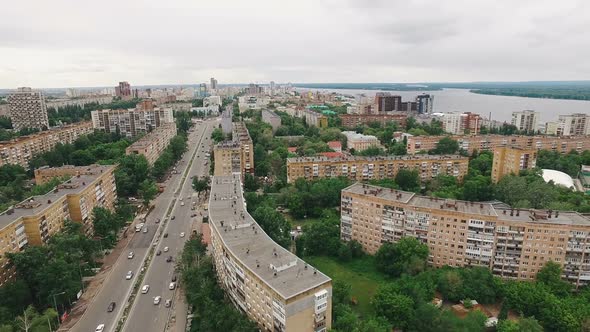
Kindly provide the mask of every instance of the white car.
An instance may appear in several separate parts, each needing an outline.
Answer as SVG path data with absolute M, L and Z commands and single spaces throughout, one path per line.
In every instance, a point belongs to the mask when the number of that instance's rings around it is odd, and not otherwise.
M 180 234 L 180 237 L 184 237 L 185 235 L 184 231 L 183 233 L 182 231 Z
M 160 304 L 161 300 L 161 296 L 156 296 L 154 299 L 153 303 L 155 304 L 153 305 L 157 305 Z
M 184 206 L 186 204 L 183 202 L 181 202 L 181 206 Z
M 176 286 L 176 284 L 177 283 L 173 282 L 169 284 L 169 290 L 174 290 Z
M 141 290 L 142 294 L 147 294 L 149 290 L 150 286 L 148 285 L 144 285 Z
M 148 232 L 148 228 L 146 227 L 144 228 L 143 228 L 142 232 L 145 233 L 146 233 Z
M 169 251 L 169 247 L 164 247 L 163 251 L 166 252 L 168 252 Z
M 134 256 L 134 252 L 132 251 L 130 252 L 129 253 L 127 257 L 129 258 L 127 259 L 132 259 Z
M 128 271 L 126 275 L 125 279 L 128 280 L 132 279 L 133 275 L 133 272 L 132 271 Z
M 102 332 L 104 330 L 105 326 L 105 324 L 101 324 L 97 326 L 95 330 L 95 332 Z

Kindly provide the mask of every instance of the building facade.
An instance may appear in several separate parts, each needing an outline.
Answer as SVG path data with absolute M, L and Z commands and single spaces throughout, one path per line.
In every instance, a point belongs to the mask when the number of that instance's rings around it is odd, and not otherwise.
M 357 133 L 353 131 L 343 131 L 342 133 L 347 139 L 347 147 L 349 150 L 354 149 L 354 151 L 362 151 L 371 148 L 376 147 L 380 147 L 380 143 L 377 137 L 370 135 L 366 135 Z
M 511 123 L 514 126 L 520 131 L 528 133 L 533 133 L 537 131 L 538 123 L 538 112 L 530 110 L 520 111 L 512 112 L 512 116 Z
M 53 190 L 45 195 L 29 197 L 24 201 L 11 207 L 0 215 L 0 279 L 0 286 L 14 278 L 14 270 L 8 266 L 8 260 L 4 254 L 10 252 L 20 252 L 28 245 L 45 245 L 50 237 L 59 232 L 63 227 L 66 219 L 82 223 L 87 236 L 93 234 L 92 215 L 93 208 L 98 206 L 112 209 L 117 199 L 114 175 L 115 166 L 110 165 L 106 166 L 93 165 L 79 167 L 67 166 L 62 169 L 41 169 L 36 172 L 36 178 L 47 179 L 51 175 L 64 176 L 68 175 L 73 177 L 60 184 Z
M 273 241 L 248 213 L 245 204 L 240 175 L 216 176 L 212 179 L 209 207 L 212 255 L 219 283 L 226 291 L 228 296 L 234 305 L 251 319 L 256 322 L 262 331 L 325 332 L 331 328 L 332 290 L 331 279 Z
M 388 112 L 401 111 L 402 107 L 402 97 L 398 95 L 392 95 L 386 92 L 377 92 L 375 96 L 374 102 L 376 106 L 377 113 L 382 114 Z
M 537 150 L 535 149 L 527 149 L 511 146 L 506 146 L 502 147 L 498 147 L 493 149 L 493 162 L 491 178 L 492 178 L 492 182 L 497 183 L 503 176 L 511 174 L 517 174 L 522 170 L 531 169 L 536 166 Z
M 233 119 L 233 109 L 232 105 L 228 105 L 222 113 L 221 118 L 221 126 L 223 133 L 227 135 L 228 134 L 232 133 L 233 127 L 232 123 Z
M 168 146 L 171 140 L 176 136 L 177 132 L 176 123 L 172 122 L 173 123 L 166 123 L 155 129 L 134 143 L 130 146 L 126 148 L 126 155 L 134 154 L 143 155 L 148 160 L 149 165 L 153 165 L 157 159 L 161 156 L 164 151 Z
M 242 122 L 233 123 L 232 134 L 232 140 L 218 143 L 214 147 L 214 176 L 229 176 L 235 173 L 239 173 L 243 175 L 254 173 L 254 165 L 253 144 L 248 131 L 244 123 Z
M 84 107 L 85 105 L 94 103 L 99 105 L 112 103 L 113 97 L 109 95 L 103 95 L 101 96 L 89 96 L 81 98 L 71 99 L 56 99 L 50 100 L 46 102 L 46 108 L 52 108 L 58 110 L 70 106 L 75 106 Z
M 273 132 L 277 132 L 276 131 L 281 125 L 281 118 L 275 113 L 269 110 L 262 110 L 262 121 L 271 125 Z
M 432 114 L 433 112 L 433 102 L 434 96 L 432 96 L 428 94 L 421 94 L 416 97 L 417 109 L 418 114 Z
M 481 126 L 482 120 L 479 114 L 468 112 L 463 113 L 444 113 L 441 119 L 442 125 L 444 131 L 455 135 L 472 134 L 477 134 L 479 131 Z
M 590 135 L 590 115 L 583 113 L 577 113 L 569 115 L 559 115 L 558 120 L 557 136 L 569 136 Z
M 173 113 L 171 108 L 159 108 L 138 109 L 121 109 L 115 110 L 109 109 L 91 111 L 93 128 L 99 130 L 114 133 L 119 133 L 123 136 L 128 137 L 134 137 L 140 134 L 145 134 L 166 123 L 170 123 L 174 122 Z
M 289 184 L 300 178 L 311 180 L 322 178 L 343 176 L 356 181 L 363 181 L 395 178 L 399 170 L 405 169 L 410 170 L 417 170 L 423 182 L 442 174 L 454 176 L 460 181 L 467 174 L 469 158 L 457 155 L 421 155 L 419 156 L 397 156 L 375 157 L 346 156 L 341 158 L 313 157 L 301 157 L 287 158 L 287 180 Z
M 567 153 L 573 150 L 580 153 L 586 150 L 590 150 L 590 136 L 574 136 L 568 137 L 509 135 L 511 136 L 499 135 L 468 135 L 464 136 L 452 135 L 450 137 L 459 142 L 460 148 L 471 154 L 475 151 L 491 151 L 496 147 L 511 145 L 529 149 L 556 151 L 560 153 Z M 430 150 L 435 148 L 437 144 L 446 135 L 438 136 L 409 136 L 407 139 L 407 153 L 411 155 Z
M 121 82 L 119 82 L 119 84 L 115 89 L 116 96 L 121 98 L 124 99 L 130 99 L 132 94 L 131 88 L 129 83 L 125 81 Z
M 367 125 L 371 123 L 379 123 L 382 127 L 391 123 L 395 123 L 401 127 L 405 127 L 407 118 L 407 116 L 403 114 L 342 114 L 338 116 L 342 120 L 342 125 L 347 128 L 353 128 L 359 126 Z
M 0 142 L 0 166 L 6 164 L 15 164 L 20 165 L 25 168 L 29 168 L 29 161 L 38 155 L 52 150 L 58 143 L 67 144 L 72 143 L 81 136 L 93 133 L 92 122 L 80 122 L 75 124 L 55 128 L 45 131 L 26 136 L 19 137 L 10 141 Z
M 250 136 L 247 128 L 244 122 L 237 122 L 233 124 L 232 139 L 240 144 L 241 155 L 242 165 L 242 171 L 245 175 L 245 173 L 254 174 L 254 146 L 252 140 Z
M 44 130 L 49 128 L 48 114 L 44 96 L 42 92 L 34 90 L 28 87 L 22 87 L 8 95 L 7 99 L 9 106 L 9 111 L 12 125 L 15 130 L 20 130 L 26 128 L 34 128 Z
M 446 265 L 459 267 L 470 266 L 488 267 L 494 274 L 506 279 L 534 280 L 537 272 L 550 260 L 564 266 L 562 277 L 578 286 L 587 284 L 590 278 L 590 219 L 575 212 L 510 209 L 503 204 L 480 203 L 422 196 L 407 192 L 357 183 L 342 190 L 341 203 L 341 238 L 346 241 L 357 240 L 368 253 L 375 253 L 383 243 L 394 243 L 407 236 L 416 238 L 429 247 L 429 262 L 432 266 L 441 267 Z

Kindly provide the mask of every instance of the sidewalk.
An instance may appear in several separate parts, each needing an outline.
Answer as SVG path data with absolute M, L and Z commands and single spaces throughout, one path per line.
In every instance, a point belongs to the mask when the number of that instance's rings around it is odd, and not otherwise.
M 92 302 L 94 298 L 100 291 L 104 281 L 110 273 L 111 269 L 125 250 L 133 237 L 136 233 L 132 231 L 133 225 L 130 225 L 127 234 L 128 234 L 127 238 L 123 238 L 119 241 L 114 249 L 106 256 L 102 260 L 103 264 L 100 271 L 92 279 L 86 286 L 85 291 L 71 310 L 66 320 L 62 323 L 57 331 L 67 331 L 73 327 L 84 314 L 87 308 Z

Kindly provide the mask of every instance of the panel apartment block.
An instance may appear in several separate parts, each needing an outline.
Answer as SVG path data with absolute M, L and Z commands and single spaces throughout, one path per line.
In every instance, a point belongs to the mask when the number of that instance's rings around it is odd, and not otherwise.
M 9 95 L 7 99 L 9 104 L 9 110 L 12 123 L 14 129 L 19 130 L 26 128 L 48 129 L 49 127 L 47 108 L 45 102 L 44 96 L 41 91 L 37 91 L 27 87 L 21 87 Z
M 233 122 L 232 139 L 235 141 L 239 142 L 241 150 L 242 168 L 243 173 L 247 173 L 254 174 L 254 148 L 253 143 L 246 126 L 243 122 Z
M 405 127 L 407 118 L 407 116 L 403 114 L 340 114 L 339 117 L 342 121 L 342 125 L 347 128 L 353 128 L 357 126 L 367 125 L 371 123 L 379 123 L 382 127 L 390 123 L 395 123 L 401 127 Z
M 475 151 L 492 151 L 495 147 L 504 146 L 518 146 L 527 149 L 545 150 L 556 151 L 560 153 L 567 153 L 573 150 L 580 152 L 586 150 L 590 150 L 590 136 L 576 136 L 566 137 L 544 136 L 521 136 L 513 135 L 509 136 L 501 135 L 482 135 L 464 136 L 450 135 L 451 138 L 458 141 L 460 147 L 471 154 Z M 411 136 L 407 138 L 407 154 L 414 154 L 430 150 L 435 148 L 439 140 L 448 136 Z
M 247 211 L 243 197 L 241 178 L 238 174 L 231 176 L 215 176 L 212 181 L 209 205 L 212 253 L 219 282 L 237 308 L 242 311 L 258 324 L 262 331 L 309 331 L 320 332 L 327 331 L 331 326 L 332 287 L 331 279 L 274 242 L 260 227 Z
M 313 157 L 301 157 L 287 158 L 287 179 L 290 184 L 300 178 L 311 180 L 328 177 L 337 177 L 342 176 L 358 181 L 377 180 L 395 177 L 400 169 L 418 170 L 421 180 L 427 180 L 435 177 L 440 174 L 456 176 L 460 181 L 467 174 L 469 158 L 457 155 L 420 155 L 418 156 L 398 156 L 376 157 L 348 156 L 336 158 L 329 158 L 321 156 Z
M 134 137 L 140 134 L 145 134 L 156 128 L 166 123 L 170 123 L 174 122 L 173 113 L 171 108 L 150 108 L 146 109 L 125 109 L 111 110 L 111 109 L 91 111 L 93 128 L 108 132 L 115 133 L 119 133 L 123 136 L 128 137 Z
M 537 150 L 535 149 L 525 149 L 518 147 L 506 146 L 504 147 L 497 147 L 493 149 L 493 163 L 491 176 L 492 182 L 497 183 L 504 175 L 517 174 L 522 170 L 532 169 L 536 166 Z
M 66 166 L 64 170 L 56 169 L 45 169 L 37 171 L 39 178 L 48 178 L 50 173 L 59 176 L 69 175 L 73 177 L 64 182 L 45 195 L 30 197 L 0 214 L 0 267 L 0 286 L 14 277 L 14 270 L 9 268 L 7 259 L 4 254 L 8 252 L 20 252 L 27 245 L 45 245 L 50 237 L 61 230 L 66 219 L 82 223 L 86 234 L 90 235 L 93 231 L 91 216 L 93 208 L 99 206 L 112 209 L 117 198 L 115 181 L 113 173 L 116 166 L 106 166 L 92 165 L 79 167 Z
M 489 268 L 494 274 L 504 278 L 524 280 L 533 280 L 537 272 L 550 260 L 561 264 L 564 268 L 563 278 L 579 286 L 587 284 L 590 279 L 590 219 L 576 212 L 511 209 L 501 202 L 495 204 L 442 199 L 417 195 L 413 193 L 357 183 L 342 190 L 341 203 L 341 238 L 346 241 L 357 240 L 367 252 L 374 254 L 384 242 L 394 243 L 407 235 L 420 240 L 429 247 L 429 263 L 435 267 L 450 266 L 481 266 Z
M 17 164 L 27 168 L 30 160 L 38 155 L 51 150 L 59 143 L 65 144 L 72 143 L 81 136 L 93 133 L 92 122 L 81 122 L 74 124 L 56 128 L 11 140 L 10 141 L 0 142 L 0 166 L 4 164 Z
M 170 123 L 165 123 L 129 146 L 126 150 L 126 155 L 137 154 L 145 156 L 149 164 L 153 165 L 157 159 L 161 156 L 164 151 L 168 146 L 171 140 L 176 136 L 177 132 L 176 124 L 174 122 Z

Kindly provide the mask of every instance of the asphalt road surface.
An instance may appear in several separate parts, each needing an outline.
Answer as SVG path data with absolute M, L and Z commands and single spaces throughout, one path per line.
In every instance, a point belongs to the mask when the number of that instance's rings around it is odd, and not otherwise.
M 105 331 L 113 331 L 139 273 L 144 259 L 153 242 L 158 241 L 156 249 L 162 251 L 162 255 L 153 257 L 148 267 L 142 286 L 149 283 L 150 287 L 148 294 L 138 293 L 123 330 L 128 331 L 164 331 L 171 309 L 178 304 L 174 303 L 171 308 L 165 308 L 164 304 L 167 298 L 173 300 L 174 290 L 168 290 L 174 271 L 176 256 L 182 249 L 185 241 L 189 238 L 192 221 L 191 215 L 200 211 L 191 209 L 193 192 L 192 185 L 192 177 L 208 175 L 209 165 L 204 163 L 210 159 L 204 154 L 211 150 L 211 133 L 218 123 L 215 119 L 195 124 L 188 140 L 188 150 L 178 164 L 177 168 L 178 174 L 174 175 L 167 181 L 165 191 L 154 200 L 155 207 L 149 215 L 146 221 L 148 232 L 133 233 L 133 237 L 126 250 L 114 265 L 101 290 L 94 298 L 81 319 L 70 331 L 92 332 L 100 324 L 105 324 Z M 155 222 L 158 218 L 163 221 L 171 204 L 174 208 L 169 216 L 175 216 L 175 220 L 170 220 L 163 228 Z M 111 302 L 116 302 L 116 309 L 112 312 L 107 312 L 107 308 Z M 158 295 L 163 298 L 159 305 L 153 305 L 153 298 Z M 134 275 L 131 280 L 126 280 L 125 276 L 128 271 L 133 271 Z M 155 239 L 155 235 L 168 233 L 168 238 Z M 128 260 L 127 255 L 132 250 L 136 256 Z M 186 315 L 186 305 L 179 305 L 185 311 L 176 315 Z M 185 179 L 181 182 L 189 164 L 191 167 Z M 175 258 L 172 262 L 165 262 L 168 256 Z M 164 247 L 168 247 L 169 251 L 164 253 Z M 180 237 L 181 232 L 185 233 L 185 237 Z M 180 193 L 175 194 L 180 186 Z

